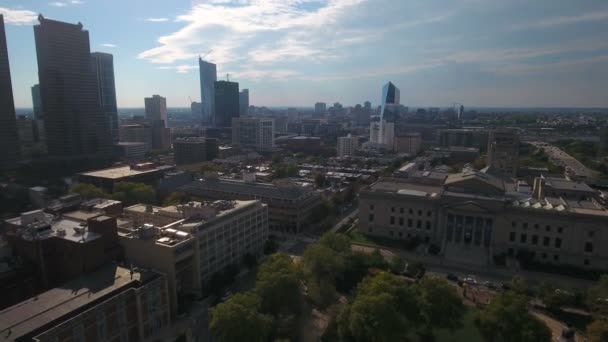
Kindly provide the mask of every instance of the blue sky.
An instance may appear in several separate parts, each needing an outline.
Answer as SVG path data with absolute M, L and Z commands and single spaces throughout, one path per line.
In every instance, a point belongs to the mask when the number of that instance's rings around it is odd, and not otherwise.
M 143 97 L 158 94 L 167 97 L 168 106 L 187 106 L 189 96 L 198 101 L 200 97 L 197 56 L 209 52 L 206 59 L 218 65 L 218 77 L 224 79 L 227 73 L 244 88 L 250 88 L 251 104 L 268 106 L 289 105 L 311 106 L 315 101 L 336 102 L 351 106 L 369 99 L 375 105 L 379 102 L 382 85 L 391 79 L 401 90 L 401 102 L 409 106 L 427 105 L 448 106 L 455 101 L 470 106 L 505 106 L 608 107 L 608 1 L 566 0 L 199 0 L 192 1 L 179 0 L 0 0 L 0 10 L 5 16 L 16 107 L 31 107 L 30 86 L 37 83 L 37 68 L 32 27 L 39 12 L 48 18 L 70 22 L 81 22 L 90 33 L 92 50 L 112 53 L 114 57 L 119 107 L 143 107 Z

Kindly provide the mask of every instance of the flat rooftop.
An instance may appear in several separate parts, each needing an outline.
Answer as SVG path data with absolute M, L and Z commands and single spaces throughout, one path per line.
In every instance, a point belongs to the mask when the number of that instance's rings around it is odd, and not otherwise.
M 412 183 L 398 179 L 390 178 L 379 180 L 370 186 L 370 191 L 375 192 L 394 193 L 404 195 L 427 197 L 438 197 L 442 190 L 442 186 L 437 186 L 418 184 Z
M 574 191 L 587 192 L 594 193 L 595 191 L 590 187 L 586 184 L 582 182 L 577 182 L 565 179 L 566 178 L 546 177 L 545 180 L 547 186 L 557 190 L 563 190 Z
M 0 341 L 11 341 L 27 335 L 33 337 L 55 326 L 108 299 L 114 290 L 127 289 L 137 287 L 151 280 L 156 279 L 159 275 L 153 272 L 136 270 L 131 277 L 129 269 L 118 266 L 112 265 L 48 291 L 13 306 L 0 311 Z
M 221 219 L 243 209 L 256 205 L 260 201 L 256 200 L 235 200 L 231 201 L 233 205 L 222 210 L 220 210 L 212 217 L 205 219 L 194 217 L 186 220 L 182 225 L 174 227 L 172 228 L 179 230 L 183 230 L 188 232 L 192 232 L 193 228 L 205 223 L 212 222 L 216 220 Z
M 125 166 L 110 168 L 81 173 L 79 175 L 83 176 L 110 179 L 119 179 L 134 176 L 145 174 L 153 173 L 157 172 L 168 171 L 174 168 L 174 166 L 166 165 L 161 165 L 153 168 L 147 169 L 134 169 L 130 166 Z
M 196 181 L 184 186 L 179 189 L 184 192 L 205 197 L 205 192 L 210 191 L 222 193 L 230 193 L 234 196 L 240 195 L 257 198 L 262 197 L 276 199 L 295 200 L 308 195 L 312 195 L 314 191 L 307 187 L 299 186 L 295 184 L 287 185 L 278 185 L 274 183 L 250 182 L 239 180 L 221 178 L 219 179 L 209 179 Z

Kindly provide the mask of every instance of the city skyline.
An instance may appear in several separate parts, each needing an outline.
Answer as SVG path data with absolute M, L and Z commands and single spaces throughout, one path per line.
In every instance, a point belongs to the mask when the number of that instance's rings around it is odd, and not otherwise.
M 608 107 L 603 91 L 608 85 L 608 47 L 603 38 L 608 30 L 608 6 L 600 1 L 576 2 L 565 1 L 511 2 L 465 0 L 446 4 L 440 1 L 395 3 L 382 0 L 282 1 L 192 1 L 129 3 L 117 1 L 69 1 L 45 3 L 11 0 L 0 5 L 0 12 L 5 14 L 9 55 L 16 107 L 32 107 L 31 87 L 38 82 L 33 27 L 39 12 L 48 18 L 74 23 L 82 22 L 91 35 L 91 50 L 114 54 L 118 107 L 143 107 L 143 97 L 156 93 L 166 96 L 169 107 L 189 107 L 188 95 L 198 102 L 200 94 L 197 59 L 200 54 L 218 66 L 218 79 L 224 79 L 227 73 L 244 88 L 251 89 L 251 104 L 262 106 L 310 106 L 319 101 L 330 103 L 339 101 L 350 106 L 367 100 L 379 104 L 381 94 L 377 88 L 391 79 L 403 92 L 401 102 L 405 105 L 424 105 L 449 106 L 454 102 L 483 107 Z M 106 19 L 110 14 L 119 25 L 110 25 Z M 386 24 L 385 17 L 404 14 Z

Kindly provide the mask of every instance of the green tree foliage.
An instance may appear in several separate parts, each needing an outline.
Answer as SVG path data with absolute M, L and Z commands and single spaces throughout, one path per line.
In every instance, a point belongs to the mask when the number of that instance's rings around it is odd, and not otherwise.
M 163 205 L 165 206 L 169 206 L 182 204 L 187 202 L 190 200 L 190 196 L 185 193 L 181 192 L 173 192 L 164 200 Z
M 391 259 L 389 266 L 390 271 L 396 274 L 400 274 L 405 271 L 405 268 L 406 264 L 404 260 L 400 256 L 396 255 Z
M 419 309 L 422 304 L 414 291 L 403 278 L 385 272 L 381 272 L 372 277 L 365 278 L 358 288 L 356 297 L 350 304 L 343 307 L 338 317 L 338 329 L 340 336 L 344 339 L 351 339 L 357 341 L 401 341 L 406 340 L 409 334 L 416 329 L 417 324 L 423 321 Z
M 324 187 L 324 186 L 326 182 L 326 178 L 324 174 L 322 173 L 317 173 L 315 176 L 314 180 L 317 187 L 321 188 Z
M 492 342 L 496 341 L 505 342 L 551 342 L 551 331 L 545 324 L 529 313 L 528 308 L 527 298 L 511 291 L 496 296 L 487 307 L 476 316 L 475 323 L 481 334 L 486 341 Z
M 407 264 L 407 272 L 411 275 L 415 277 L 419 278 L 423 277 L 426 271 L 426 269 L 423 263 L 417 261 L 413 261 Z
M 79 194 L 83 199 L 102 198 L 110 198 L 111 196 L 102 189 L 90 184 L 80 183 L 75 185 L 71 188 L 70 192 Z
M 554 287 L 546 283 L 542 283 L 540 287 L 539 295 L 541 300 L 547 308 L 552 311 L 559 311 L 564 306 L 573 304 L 575 300 L 574 295 L 562 290 L 554 288 Z
M 280 179 L 281 178 L 293 177 L 298 176 L 298 169 L 295 165 L 289 164 L 278 164 L 274 166 L 273 165 L 274 173 L 274 178 Z
M 267 261 L 262 264 L 257 275 L 256 290 L 262 300 L 262 311 L 268 313 L 275 315 L 286 314 L 286 315 L 299 313 L 300 307 L 300 283 L 298 271 L 290 256 L 280 253 L 269 257 Z
M 267 341 L 270 335 L 273 324 L 273 320 L 272 316 L 262 314 L 259 310 L 261 309 L 261 300 L 257 294 L 250 292 L 249 293 L 237 294 L 232 297 L 225 302 L 218 305 L 211 311 L 211 317 L 210 326 L 211 330 L 217 339 L 222 342 L 235 342 L 246 341 L 263 342 Z
M 114 189 L 114 193 L 112 197 L 116 200 L 123 202 L 123 205 L 127 206 L 139 203 L 150 204 L 156 204 L 156 193 L 153 187 L 142 183 L 121 182 L 115 185 Z
M 586 304 L 593 314 L 606 317 L 608 314 L 608 275 L 602 275 L 598 281 L 588 290 L 587 295 Z
M 425 305 L 422 306 L 422 312 L 427 325 L 427 331 L 437 327 L 454 330 L 462 325 L 462 318 L 466 311 L 466 309 L 454 287 L 446 282 L 444 279 L 432 278 L 427 277 L 422 280 L 415 287 L 422 301 Z
M 608 319 L 597 319 L 587 326 L 586 333 L 587 331 L 587 337 L 590 342 L 603 342 L 608 341 Z

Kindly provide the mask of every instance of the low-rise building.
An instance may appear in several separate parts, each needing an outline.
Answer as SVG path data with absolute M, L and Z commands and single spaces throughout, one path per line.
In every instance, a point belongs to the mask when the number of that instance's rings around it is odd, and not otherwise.
M 313 209 L 321 203 L 321 195 L 309 187 L 300 186 L 287 181 L 271 183 L 251 182 L 239 180 L 216 178 L 208 178 L 194 182 L 181 188 L 182 191 L 188 194 L 211 200 L 219 199 L 230 200 L 234 199 L 245 200 L 258 199 L 268 205 L 269 217 L 269 226 L 271 230 L 276 230 L 296 233 L 301 231 L 309 220 Z
M 394 150 L 398 153 L 405 153 L 411 156 L 415 156 L 419 153 L 421 149 L 422 139 L 420 133 L 406 133 L 401 135 L 394 137 Z
M 178 165 L 192 164 L 195 163 L 202 162 L 214 159 L 218 154 L 219 149 L 217 139 L 195 137 L 176 139 L 173 143 L 175 162 Z
M 141 163 L 136 165 L 114 167 L 110 168 L 79 173 L 77 176 L 79 182 L 95 185 L 109 192 L 113 191 L 115 184 L 122 182 L 139 182 L 151 185 L 156 185 L 160 179 L 164 176 L 164 174 L 175 169 L 175 167 L 170 165 L 163 165 L 157 166 L 153 163 Z
M 274 148 L 274 134 L 275 132 L 274 119 L 270 118 L 241 117 L 241 118 L 232 118 L 232 144 L 242 147 L 248 147 L 260 152 L 265 151 L 272 151 Z
M 419 180 L 383 178 L 362 191 L 360 195 L 359 228 L 362 233 L 394 239 L 409 239 L 417 237 L 421 240 L 437 246 L 445 258 L 453 261 L 483 265 L 492 264 L 494 257 L 525 255 L 534 262 L 604 270 L 608 269 L 608 250 L 599 247 L 608 244 L 608 209 L 602 203 L 599 193 L 581 184 L 563 179 L 536 180 L 532 198 L 528 187 L 521 187 L 507 178 L 500 178 L 483 171 L 468 170 L 462 173 L 449 175 L 441 184 L 420 184 Z
M 0 341 L 149 341 L 158 336 L 162 329 L 170 325 L 169 304 L 166 277 L 156 272 L 138 269 L 129 269 L 114 265 L 108 265 L 90 274 L 52 289 L 6 309 L 0 311 Z

